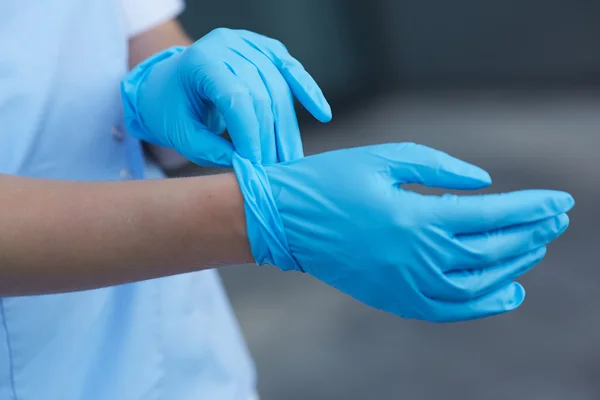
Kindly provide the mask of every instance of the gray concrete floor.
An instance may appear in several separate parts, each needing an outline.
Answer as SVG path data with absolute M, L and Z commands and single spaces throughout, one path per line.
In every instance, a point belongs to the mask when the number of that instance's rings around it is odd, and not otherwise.
M 480 321 L 446 325 L 437 325 L 405 320 L 368 308 L 309 277 L 296 273 L 283 273 L 273 268 L 248 266 L 230 268 L 221 272 L 258 367 L 260 392 L 265 400 L 346 399 L 502 399 L 585 400 L 600 399 L 600 267 L 596 246 L 600 246 L 600 159 L 600 96 L 587 93 L 546 93 L 530 94 L 508 93 L 450 93 L 441 95 L 414 95 L 392 96 L 368 103 L 361 112 L 337 118 L 328 126 L 312 126 L 303 132 L 307 154 L 345 147 L 394 141 L 414 141 L 435 147 L 486 168 L 495 180 L 491 190 L 496 192 L 524 188 L 549 188 L 571 191 L 577 202 L 568 232 L 550 247 L 546 259 L 522 280 L 527 290 L 527 298 L 522 308 L 510 314 Z

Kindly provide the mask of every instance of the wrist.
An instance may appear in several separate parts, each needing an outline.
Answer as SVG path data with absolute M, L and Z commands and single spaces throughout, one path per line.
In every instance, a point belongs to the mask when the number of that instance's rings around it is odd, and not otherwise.
M 220 226 L 225 228 L 228 232 L 229 239 L 228 241 L 229 245 L 227 251 L 231 264 L 244 264 L 255 263 L 250 247 L 247 231 L 246 218 L 243 196 L 236 178 L 233 173 L 224 173 L 212 177 L 217 181 L 215 184 L 216 196 L 212 199 L 219 204 L 214 208 L 219 210 L 219 218 L 222 222 Z
M 303 271 L 302 267 L 297 262 L 291 252 L 282 219 L 271 187 L 266 168 L 242 158 L 234 153 L 232 164 L 239 184 L 239 189 L 243 194 L 245 204 L 246 222 L 249 241 L 254 258 L 259 265 L 273 265 L 285 271 L 290 270 Z

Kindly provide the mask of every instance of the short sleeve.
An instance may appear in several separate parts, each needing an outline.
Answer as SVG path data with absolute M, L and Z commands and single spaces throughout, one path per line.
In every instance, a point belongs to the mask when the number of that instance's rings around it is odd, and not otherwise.
M 132 37 L 149 30 L 171 19 L 175 18 L 181 14 L 185 8 L 185 4 L 184 0 L 121 0 L 123 7 L 128 37 Z

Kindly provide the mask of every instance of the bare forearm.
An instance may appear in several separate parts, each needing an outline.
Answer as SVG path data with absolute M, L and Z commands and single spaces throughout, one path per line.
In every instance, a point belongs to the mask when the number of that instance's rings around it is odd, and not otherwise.
M 75 182 L 42 180 L 8 176 L 0 176 L 0 296 L 51 293 L 95 288 L 183 273 L 210 267 L 251 262 L 252 258 L 246 236 L 243 203 L 235 177 L 230 174 L 194 178 L 129 182 Z
M 161 51 L 173 46 L 188 46 L 193 42 L 186 34 L 179 23 L 175 20 L 170 20 L 153 29 L 136 36 L 129 40 L 129 67 L 132 68 L 147 58 Z

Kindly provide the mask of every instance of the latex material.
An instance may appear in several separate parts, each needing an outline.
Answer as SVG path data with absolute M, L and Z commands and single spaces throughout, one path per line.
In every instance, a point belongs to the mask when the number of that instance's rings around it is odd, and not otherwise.
M 220 28 L 213 31 L 188 48 L 174 47 L 149 58 L 131 71 L 123 81 L 121 87 L 126 124 L 130 133 L 138 138 L 158 145 L 174 148 L 196 164 L 212 166 L 231 166 L 233 150 L 251 161 L 267 165 L 299 158 L 304 155 L 294 107 L 294 95 L 319 121 L 326 122 L 331 119 L 331 109 L 318 85 L 297 60 L 292 57 L 280 42 L 253 32 Z M 226 127 L 233 143 L 219 136 Z
M 547 244 L 564 232 L 570 221 L 565 213 L 575 205 L 572 197 L 565 192 L 536 190 L 499 194 L 460 196 L 447 194 L 443 196 L 424 195 L 401 188 L 402 184 L 414 183 L 451 189 L 479 189 L 491 184 L 490 176 L 481 169 L 433 149 L 409 143 L 372 146 L 331 152 L 265 168 L 235 156 L 234 167 L 245 200 L 249 239 L 257 264 L 274 264 L 283 270 L 301 270 L 371 306 L 405 317 L 439 322 L 465 320 L 486 317 L 515 309 L 524 301 L 524 287 L 513 281 L 544 258 Z

